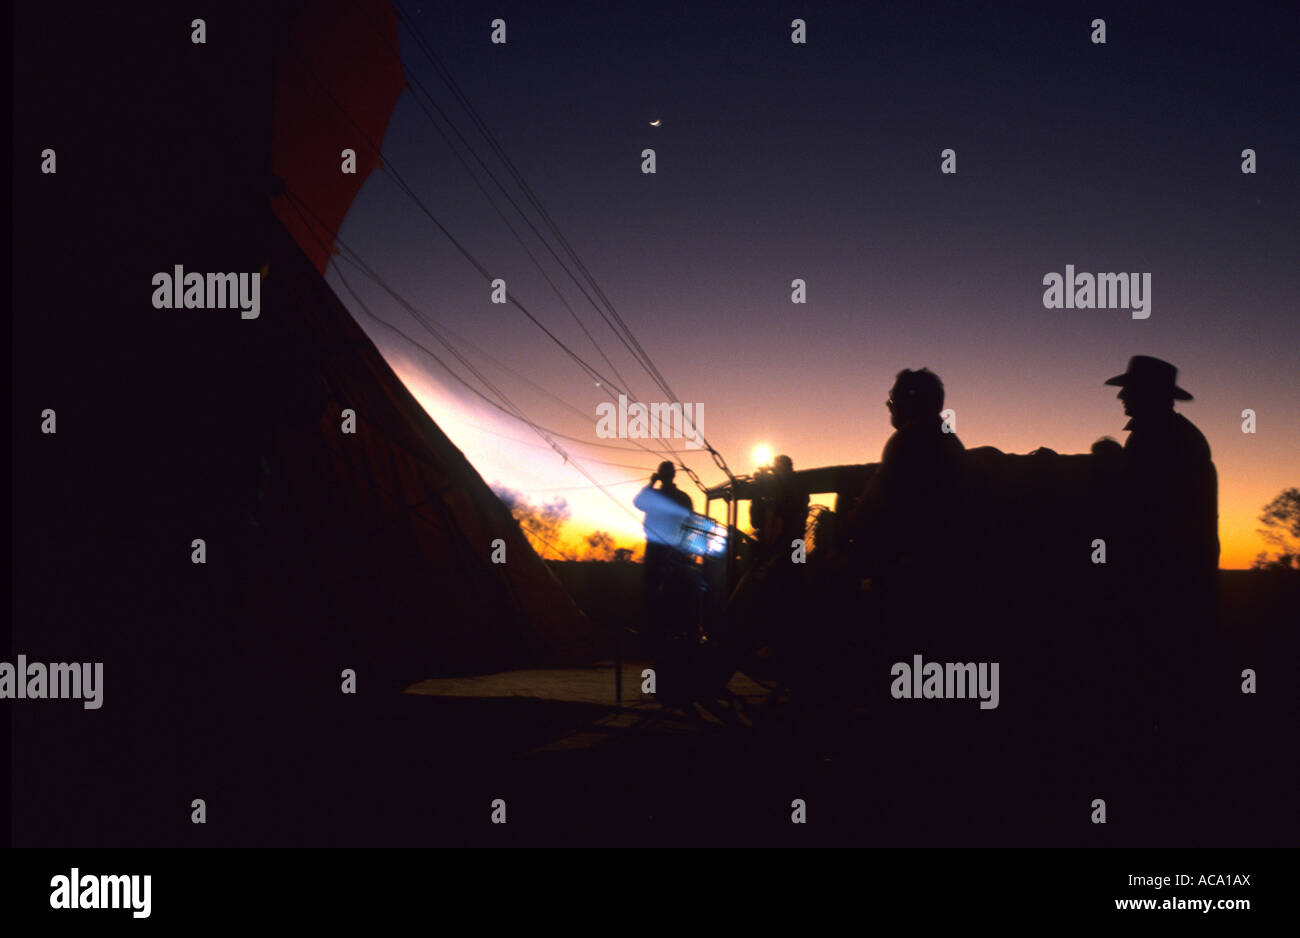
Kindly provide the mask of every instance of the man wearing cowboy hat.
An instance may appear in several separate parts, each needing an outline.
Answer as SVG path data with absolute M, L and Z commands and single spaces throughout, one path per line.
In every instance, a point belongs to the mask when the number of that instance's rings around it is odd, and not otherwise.
M 1157 551 L 1164 567 L 1174 564 L 1188 575 L 1194 571 L 1203 576 L 1217 570 L 1219 554 L 1217 530 L 1217 477 L 1206 438 L 1189 419 L 1173 410 L 1175 401 L 1191 401 L 1194 397 L 1176 384 L 1177 370 L 1172 364 L 1153 357 L 1140 355 L 1131 357 L 1126 372 L 1109 379 L 1104 384 L 1121 387 L 1117 395 L 1130 419 L 1124 428 L 1130 434 L 1124 448 L 1128 480 L 1138 518 L 1156 525 L 1139 539 L 1152 556 L 1143 559 L 1147 567 L 1156 561 Z
M 1130 434 L 1121 454 L 1113 454 L 1120 467 L 1117 510 L 1112 536 L 1121 550 L 1110 554 L 1125 576 L 1127 599 L 1122 613 L 1130 651 L 1114 664 L 1125 673 L 1128 718 L 1139 734 L 1135 740 L 1152 784 L 1168 799 L 1171 791 L 1194 789 L 1201 781 L 1185 778 L 1199 772 L 1197 760 L 1206 754 L 1196 735 L 1202 732 L 1216 684 L 1212 669 L 1216 659 L 1219 543 L 1217 532 L 1217 475 L 1206 438 L 1193 423 L 1173 409 L 1175 401 L 1191 401 L 1193 396 L 1176 384 L 1177 368 L 1153 356 L 1131 357 L 1126 371 L 1104 382 L 1120 388 L 1118 397 L 1130 419 L 1124 428 Z

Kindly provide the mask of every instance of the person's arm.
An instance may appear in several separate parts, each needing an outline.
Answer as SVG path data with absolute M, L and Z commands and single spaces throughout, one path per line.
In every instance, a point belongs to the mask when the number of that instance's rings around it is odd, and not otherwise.
M 638 492 L 633 501 L 635 507 L 644 512 L 648 511 L 654 500 L 650 497 L 655 491 L 653 487 L 658 478 L 658 473 L 651 474 L 649 483 Z

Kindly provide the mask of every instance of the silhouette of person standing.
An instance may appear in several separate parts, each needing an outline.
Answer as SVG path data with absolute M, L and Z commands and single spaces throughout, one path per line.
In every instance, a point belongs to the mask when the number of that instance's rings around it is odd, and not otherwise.
M 765 643 L 788 630 L 796 618 L 800 604 L 799 564 L 795 563 L 792 541 L 804 537 L 810 498 L 795 475 L 792 458 L 779 454 L 770 469 L 764 468 L 755 473 L 754 482 L 757 490 L 750 504 L 750 524 L 755 529 L 756 541 L 748 569 L 737 584 L 729 600 L 728 611 L 732 629 L 742 629 L 752 640 Z
M 1217 475 L 1207 440 L 1191 421 L 1173 409 L 1175 400 L 1190 401 L 1193 396 L 1176 385 L 1177 368 L 1149 355 L 1131 357 L 1127 371 L 1104 382 L 1121 388 L 1118 397 L 1130 419 L 1124 429 L 1130 433 L 1124 451 L 1134 524 L 1131 528 L 1136 559 L 1145 575 L 1211 584 L 1218 567 L 1219 545 L 1217 530 Z
M 644 526 L 646 541 L 644 564 L 644 594 L 649 638 L 656 644 L 666 638 L 670 628 L 672 571 L 683 522 L 693 511 L 693 499 L 674 484 L 675 468 L 672 462 L 664 460 L 650 478 L 650 482 L 634 498 L 634 506 L 645 513 Z
M 907 564 L 918 564 L 948 547 L 948 535 L 953 530 L 965 449 L 955 433 L 947 432 L 940 413 L 944 403 L 944 386 L 937 375 L 925 369 L 899 371 L 886 403 L 895 431 L 884 446 L 879 467 L 867 484 L 858 503 L 845 520 L 846 534 L 870 571 L 877 572 Z
M 810 496 L 799 487 L 792 460 L 788 455 L 777 455 L 770 471 L 760 470 L 754 481 L 760 486 L 760 495 L 750 502 L 750 522 L 756 533 L 759 544 L 759 563 L 776 553 L 789 552 L 792 539 L 804 538 Z
M 1219 541 L 1217 533 L 1217 475 L 1206 438 L 1189 419 L 1173 410 L 1175 401 L 1192 401 L 1192 395 L 1176 385 L 1177 368 L 1161 359 L 1141 355 L 1130 358 L 1126 372 L 1104 382 L 1120 388 L 1118 397 L 1130 419 L 1124 429 L 1129 432 L 1120 463 L 1120 557 L 1111 556 L 1122 569 L 1128 600 L 1122 613 L 1128 618 L 1135 655 L 1127 678 L 1133 716 L 1141 723 L 1139 743 L 1159 771 L 1177 776 L 1197 764 L 1197 750 L 1216 692 L 1209 668 L 1216 656 Z M 1183 779 L 1182 788 L 1194 789 L 1201 781 Z M 1155 776 L 1172 785 L 1174 779 L 1168 774 Z

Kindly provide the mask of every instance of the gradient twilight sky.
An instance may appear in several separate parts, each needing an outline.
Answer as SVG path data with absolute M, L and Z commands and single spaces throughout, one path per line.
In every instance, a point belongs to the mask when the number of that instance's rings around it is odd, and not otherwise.
M 898 369 L 926 366 L 941 375 L 965 445 L 1083 452 L 1101 435 L 1125 438 L 1116 389 L 1102 386 L 1136 353 L 1169 359 L 1196 400 L 1178 406 L 1208 437 L 1219 472 L 1222 566 L 1244 568 L 1263 545 L 1255 531 L 1260 508 L 1286 486 L 1300 485 L 1300 89 L 1295 10 L 1188 4 L 949 4 L 694 3 L 402 3 L 682 401 L 704 404 L 703 430 L 737 473 L 750 472 L 757 443 L 791 454 L 797 467 L 876 461 L 891 430 L 883 402 Z M 362 315 L 358 319 L 420 401 L 487 479 L 543 499 L 566 497 L 578 525 L 611 531 L 622 544 L 640 539 L 640 518 L 630 500 L 659 460 L 628 442 L 595 437 L 600 388 L 513 306 L 491 304 L 487 283 L 385 173 L 373 173 L 353 206 L 340 237 L 429 318 L 577 408 L 581 417 L 465 345 L 466 354 L 536 422 L 604 447 L 560 441 L 621 504 L 619 508 L 526 427 L 475 398 L 424 353 Z M 399 100 L 384 141 L 385 163 L 408 180 L 437 218 L 543 322 L 600 372 L 612 373 L 475 185 L 408 89 Z M 1152 273 L 1151 318 L 1135 321 L 1127 310 L 1044 309 L 1042 278 L 1072 263 L 1077 271 Z M 605 352 L 643 400 L 664 398 L 490 182 L 483 180 Z M 403 60 L 503 181 L 509 179 L 404 28 Z M 348 279 L 377 314 L 436 348 L 405 311 L 345 265 Z M 685 456 L 708 484 L 724 478 L 705 453 Z M 958 174 L 940 174 L 940 150 L 956 150 Z M 807 45 L 789 42 L 793 18 L 807 20 Z M 1258 174 L 1240 173 L 1242 149 L 1258 152 Z M 657 174 L 641 174 L 642 148 L 657 150 Z M 507 44 L 489 42 L 491 20 L 507 21 Z M 791 304 L 792 279 L 807 281 L 807 305 Z M 1107 44 L 1091 44 L 1093 18 L 1106 19 Z M 1257 411 L 1258 433 L 1241 432 L 1244 408 Z M 326 278 L 353 309 L 333 270 Z M 678 476 L 701 510 L 701 493 Z

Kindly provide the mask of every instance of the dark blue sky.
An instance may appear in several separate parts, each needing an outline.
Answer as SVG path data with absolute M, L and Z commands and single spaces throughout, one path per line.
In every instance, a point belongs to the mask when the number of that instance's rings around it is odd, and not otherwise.
M 1226 560 L 1248 556 L 1257 508 L 1300 475 L 1300 315 L 1297 18 L 1294 8 L 1173 4 L 898 4 L 882 10 L 859 4 L 423 4 L 403 3 L 682 400 L 706 404 L 705 432 L 738 471 L 750 471 L 752 446 L 767 441 L 803 466 L 875 460 L 889 429 L 881 403 L 897 369 L 927 365 L 942 374 L 966 444 L 1078 451 L 1124 424 L 1112 392 L 1099 386 L 1137 352 L 1171 359 L 1198 400 L 1183 409 L 1207 432 L 1221 470 Z M 404 295 L 514 369 L 593 415 L 585 421 L 499 369 L 492 374 L 538 422 L 592 441 L 599 390 L 516 309 L 490 304 L 486 283 L 383 173 L 374 175 L 357 200 L 342 235 Z M 437 217 L 535 313 L 593 364 L 605 366 L 408 93 L 398 102 L 383 149 Z M 538 492 L 586 483 L 530 433 L 459 390 L 419 352 L 371 328 L 377 342 L 486 477 Z M 1136 322 L 1123 310 L 1044 310 L 1042 276 L 1072 263 L 1078 270 L 1151 272 L 1152 317 Z M 653 387 L 550 258 L 546 268 L 636 392 L 651 400 Z M 403 29 L 403 59 L 485 157 L 488 149 Z M 593 524 L 635 530 L 602 495 L 576 492 L 569 499 Z M 590 471 L 629 501 L 637 471 L 593 465 Z M 572 444 L 572 453 L 647 467 L 654 458 Z M 367 290 L 378 311 L 409 328 L 405 314 Z M 1241 409 L 1260 412 L 1258 435 L 1240 433 Z M 790 304 L 790 280 L 807 280 L 809 303 Z M 656 148 L 658 174 L 640 173 L 641 148 Z M 957 151 L 957 175 L 939 173 L 941 149 Z M 1257 150 L 1259 173 L 1242 175 L 1240 151 Z M 807 45 L 789 42 L 793 18 L 807 20 Z M 508 43 L 492 45 L 489 23 L 506 19 Z M 689 459 L 708 482 L 721 478 L 705 457 Z M 1107 44 L 1089 41 L 1095 17 L 1106 19 Z M 503 433 L 533 446 L 494 450 Z

